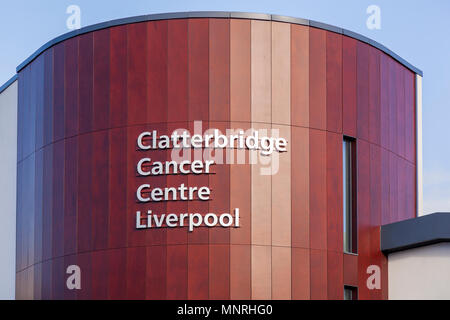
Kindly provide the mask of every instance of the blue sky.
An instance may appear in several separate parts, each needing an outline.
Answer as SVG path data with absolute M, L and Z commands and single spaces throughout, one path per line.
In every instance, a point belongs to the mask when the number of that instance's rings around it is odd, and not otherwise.
M 450 101 L 450 38 L 448 34 L 450 23 L 448 19 L 450 12 L 450 0 L 421 1 L 417 0 L 373 0 L 369 1 L 361 0 L 300 0 L 294 1 L 278 0 L 238 1 L 234 0 L 222 1 L 209 0 L 173 1 L 154 1 L 134 0 L 124 1 L 110 0 L 106 1 L 96 0 L 46 0 L 34 1 L 16 0 L 2 2 L 0 13 L 0 36 L 2 40 L 2 50 L 0 50 L 0 85 L 15 73 L 15 67 L 43 44 L 53 38 L 68 31 L 66 25 L 67 16 L 66 9 L 69 5 L 75 4 L 81 8 L 81 25 L 85 26 L 113 19 L 143 14 L 179 11 L 209 11 L 213 10 L 258 12 L 293 16 L 316 20 L 339 26 L 365 35 L 383 44 L 419 68 L 424 71 L 423 129 L 424 135 L 424 212 L 450 211 L 450 142 Z M 366 26 L 366 8 L 370 5 L 378 5 L 381 9 L 381 30 L 369 30 Z

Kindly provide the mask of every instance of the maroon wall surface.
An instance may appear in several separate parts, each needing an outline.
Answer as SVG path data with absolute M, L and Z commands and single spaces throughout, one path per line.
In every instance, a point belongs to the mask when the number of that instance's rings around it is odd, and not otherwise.
M 321 29 L 287 23 L 244 19 L 194 18 L 144 22 L 112 27 L 73 37 L 47 49 L 19 72 L 19 116 L 16 295 L 18 299 L 342 299 L 344 285 L 358 286 L 359 299 L 387 299 L 387 258 L 380 252 L 379 225 L 415 217 L 415 132 L 414 73 L 378 49 L 352 38 Z M 288 141 L 288 151 L 280 155 L 280 170 L 274 176 L 260 176 L 258 165 L 218 164 L 213 175 L 169 175 L 150 178 L 152 186 L 209 186 L 213 193 L 211 201 L 179 201 L 152 203 L 145 207 L 159 213 L 206 212 L 227 212 L 239 206 L 241 214 L 241 228 L 202 227 L 190 233 L 186 228 L 135 230 L 135 212 L 143 207 L 136 201 L 136 188 L 144 181 L 136 173 L 135 165 L 143 155 L 137 150 L 136 139 L 141 131 L 152 130 L 168 134 L 177 128 L 193 129 L 194 120 L 202 120 L 204 128 L 278 129 Z M 343 253 L 342 180 L 342 141 L 344 136 L 355 137 L 357 149 L 357 187 L 358 253 L 354 255 Z M 75 264 L 81 267 L 81 290 L 67 290 L 66 267 Z M 368 265 L 379 265 L 382 272 L 381 289 L 369 290 L 366 285 Z M 169 158 L 170 150 L 146 152 L 151 158 L 163 161 Z

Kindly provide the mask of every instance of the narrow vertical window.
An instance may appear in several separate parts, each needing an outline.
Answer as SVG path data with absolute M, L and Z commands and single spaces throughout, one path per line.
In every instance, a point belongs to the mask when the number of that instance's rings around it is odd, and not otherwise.
M 356 241 L 357 237 L 356 230 L 357 225 L 356 216 L 356 198 L 355 194 L 356 186 L 356 167 L 355 144 L 354 139 L 344 137 L 343 144 L 343 220 L 344 252 L 351 253 L 357 253 L 357 243 Z
M 358 299 L 357 294 L 357 289 L 356 287 L 348 286 L 344 286 L 344 300 L 356 300 Z

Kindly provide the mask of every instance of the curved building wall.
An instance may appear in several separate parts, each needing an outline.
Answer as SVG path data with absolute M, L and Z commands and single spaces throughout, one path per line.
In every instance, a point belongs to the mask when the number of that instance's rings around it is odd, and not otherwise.
M 414 73 L 383 52 L 365 43 L 341 34 L 313 27 L 282 22 L 222 18 L 192 18 L 143 22 L 111 27 L 72 37 L 45 50 L 19 72 L 19 115 L 16 298 L 24 299 L 343 299 L 343 285 L 358 286 L 359 299 L 384 299 L 388 297 L 387 260 L 380 250 L 379 225 L 415 217 L 415 138 Z M 204 128 L 277 129 L 288 141 L 287 153 L 280 153 L 279 171 L 273 175 L 260 175 L 260 165 L 217 164 L 212 175 L 172 175 L 144 178 L 136 176 L 136 164 L 144 153 L 137 151 L 136 138 L 142 131 L 151 130 L 169 134 L 179 127 L 194 131 L 194 120 L 201 120 Z M 201 227 L 189 233 L 187 228 L 135 230 L 135 211 L 151 209 L 155 212 L 227 212 L 240 207 L 241 228 Z M 342 141 L 344 135 L 356 138 L 357 164 L 358 255 L 343 253 L 342 196 Z M 154 186 L 209 186 L 213 193 L 210 201 L 170 201 L 143 205 L 136 202 L 136 187 L 148 180 Z M 68 290 L 66 286 L 66 267 L 75 264 L 81 267 L 81 290 Z M 366 285 L 368 265 L 380 265 L 382 276 L 381 289 L 369 290 Z M 169 160 L 170 150 L 145 152 L 152 159 Z

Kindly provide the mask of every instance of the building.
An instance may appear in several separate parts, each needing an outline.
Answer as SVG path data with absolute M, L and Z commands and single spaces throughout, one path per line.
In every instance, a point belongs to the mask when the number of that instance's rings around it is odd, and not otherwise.
M 16 298 L 23 299 L 289 299 L 382 299 L 402 297 L 401 282 L 395 282 L 395 267 L 386 254 L 430 243 L 410 240 L 414 245 L 403 246 L 380 238 L 380 233 L 388 235 L 394 223 L 421 216 L 421 86 L 422 72 L 380 44 L 347 30 L 314 21 L 265 14 L 214 12 L 191 12 L 142 16 L 106 22 L 74 31 L 48 42 L 17 68 L 17 76 L 5 92 L 17 92 L 17 196 Z M 212 151 L 212 143 L 221 143 L 217 135 L 231 131 L 249 136 L 257 131 L 262 144 L 255 147 L 236 136 L 236 146 L 218 156 L 222 147 Z M 189 132 L 190 147 L 174 148 L 173 132 Z M 80 267 L 81 288 L 69 289 L 71 266 Z M 180 167 L 169 161 L 181 150 L 192 157 Z M 243 164 L 229 158 L 226 152 L 242 155 Z M 1 104 L 15 105 L 14 97 L 2 98 Z M 213 157 L 214 161 L 208 170 L 206 162 Z M 195 132 L 201 141 L 194 145 Z M 211 132 L 209 147 L 205 134 Z

